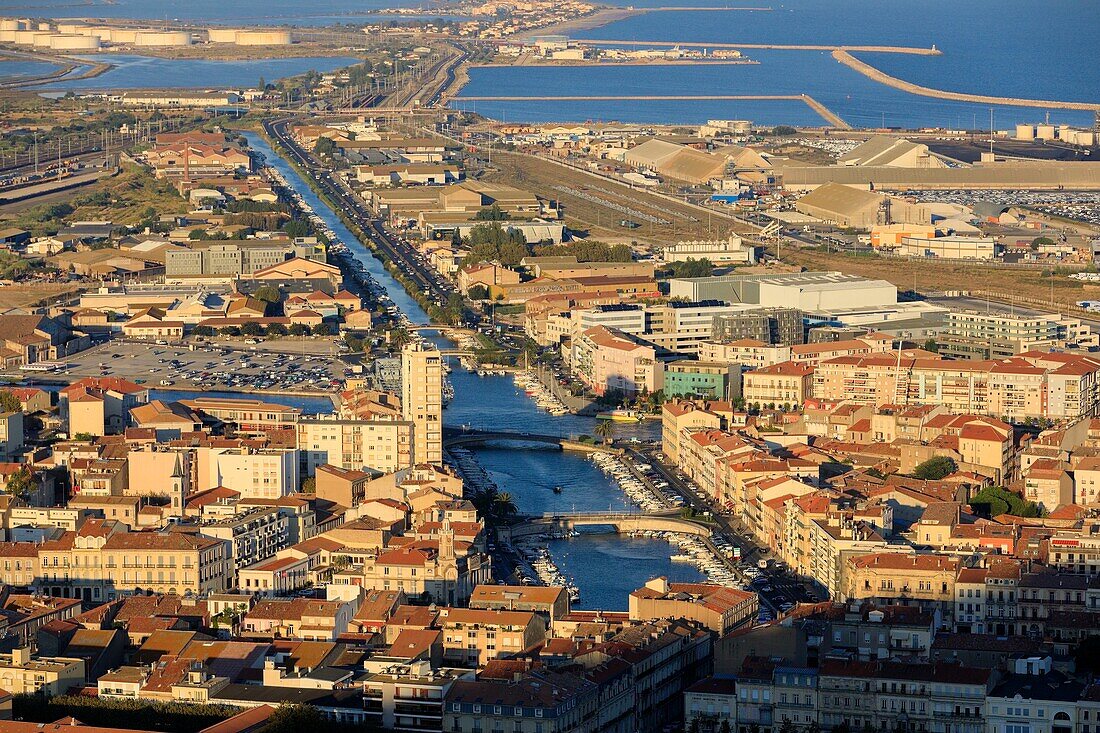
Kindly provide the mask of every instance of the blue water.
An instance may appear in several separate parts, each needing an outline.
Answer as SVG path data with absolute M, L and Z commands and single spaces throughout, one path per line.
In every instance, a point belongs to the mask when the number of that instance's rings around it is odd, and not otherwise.
M 43 90 L 88 90 L 105 89 L 254 87 L 261 77 L 268 81 L 304 73 L 312 69 L 323 73 L 355 64 L 359 60 L 352 57 L 287 58 L 233 61 L 219 61 L 184 59 L 169 59 L 123 54 L 100 54 L 94 57 L 81 57 L 88 60 L 103 61 L 115 64 L 114 68 L 92 79 L 63 80 L 42 86 Z
M 861 57 L 889 74 L 928 87 L 980 94 L 1074 101 L 1100 101 L 1100 67 L 1095 53 L 1100 44 L 1100 13 L 1092 0 L 1053 0 L 1039 4 L 1022 0 L 926 0 L 916 3 L 905 0 L 787 0 L 781 4 L 746 2 L 740 5 L 772 5 L 772 11 L 653 12 L 574 34 L 579 38 L 636 41 L 933 46 L 944 52 L 939 56 L 868 53 Z M 466 95 L 718 94 L 810 94 L 854 126 L 987 127 L 989 107 L 908 94 L 876 83 L 834 61 L 827 52 L 746 49 L 745 55 L 762 63 L 758 66 L 679 66 L 600 68 L 533 68 L 473 70 Z M 709 118 L 747 118 L 762 123 L 822 124 L 819 117 L 799 102 L 526 102 L 466 102 L 465 107 L 496 118 L 519 121 L 598 120 L 699 123 Z M 1003 130 L 1018 121 L 1043 119 L 1046 109 L 996 106 L 996 125 Z M 1091 126 L 1092 116 L 1086 112 L 1050 110 L 1051 121 Z M 727 6 L 726 0 L 647 0 L 630 5 Z
M 461 101 L 461 96 L 601 95 L 714 95 L 809 94 L 854 127 L 898 126 L 903 127 L 938 126 L 957 128 L 988 128 L 989 107 L 910 94 L 879 84 L 833 60 L 827 51 L 752 50 L 745 53 L 760 64 L 744 65 L 697 65 L 565 67 L 499 67 L 471 69 L 470 81 L 453 104 L 494 118 L 519 121 L 600 121 L 700 123 L 713 118 L 749 119 L 762 124 L 822 125 L 824 121 L 801 101 L 758 100 L 663 101 L 657 100 L 572 102 L 535 101 Z M 1016 121 L 1040 119 L 1044 110 L 996 106 L 995 111 L 998 127 L 1011 127 Z M 1092 116 L 1087 112 L 1051 110 L 1051 121 L 1091 126 Z M 866 54 L 875 63 L 886 57 L 897 62 L 897 54 Z M 663 18 L 670 13 L 660 13 L 639 18 Z M 703 16 L 696 12 L 682 15 Z
M 664 540 L 639 537 L 635 538 L 610 534 L 589 534 L 582 528 L 580 536 L 566 540 L 550 541 L 548 548 L 558 568 L 574 580 L 581 593 L 580 600 L 571 604 L 572 608 L 617 611 L 628 611 L 628 595 L 653 577 L 664 576 L 673 582 L 705 582 L 706 578 L 694 565 L 671 562 L 672 547 Z
M 46 74 L 56 69 L 56 65 L 47 62 L 27 61 L 21 61 L 0 59 L 0 80 L 8 80 L 41 75 Z

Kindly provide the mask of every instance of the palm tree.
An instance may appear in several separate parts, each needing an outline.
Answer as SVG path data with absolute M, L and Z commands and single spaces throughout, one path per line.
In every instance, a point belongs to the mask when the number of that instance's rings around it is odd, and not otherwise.
M 603 438 L 605 444 L 609 445 L 614 441 L 615 429 L 614 423 L 610 420 L 599 420 L 594 429 L 594 433 L 599 437 Z
M 496 495 L 491 511 L 494 517 L 497 521 L 502 522 L 509 520 L 517 514 L 518 510 L 512 495 L 508 492 L 501 492 Z

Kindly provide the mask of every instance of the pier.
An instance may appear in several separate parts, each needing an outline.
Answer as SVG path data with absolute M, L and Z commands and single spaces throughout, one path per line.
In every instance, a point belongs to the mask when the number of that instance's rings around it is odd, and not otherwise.
M 462 96 L 454 98 L 454 102 L 481 101 L 505 102 L 512 101 L 759 101 L 763 100 L 800 101 L 804 103 L 833 127 L 840 129 L 851 129 L 850 125 L 838 115 L 807 94 L 799 95 L 553 95 L 518 96 L 500 95 L 495 96 L 483 95 Z
M 943 99 L 988 105 L 988 104 L 1057 109 L 1079 110 L 1100 112 L 1100 104 L 1094 103 L 1002 97 L 946 91 L 922 86 L 892 76 L 853 56 L 851 51 L 870 50 L 853 47 L 834 48 L 832 55 L 837 61 L 877 82 L 912 94 Z

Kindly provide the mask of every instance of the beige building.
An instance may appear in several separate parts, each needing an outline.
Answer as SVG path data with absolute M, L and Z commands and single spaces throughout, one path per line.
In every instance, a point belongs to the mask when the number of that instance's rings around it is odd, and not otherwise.
M 949 604 L 954 602 L 955 581 L 960 563 L 958 559 L 933 554 L 913 555 L 890 551 L 850 557 L 847 563 L 847 575 L 845 597 L 849 599 L 871 599 L 884 602 L 903 601 L 910 603 L 933 604 Z
M 679 456 L 679 447 L 682 434 L 707 429 L 724 429 L 733 418 L 733 410 L 728 402 L 680 400 L 668 402 L 662 407 L 662 450 L 669 463 L 677 464 Z
M 297 425 L 298 445 L 305 474 L 319 476 L 322 466 L 336 467 L 346 471 L 392 473 L 413 465 L 414 421 L 383 417 L 372 419 L 345 419 L 324 414 L 300 419 Z M 334 485 L 326 478 L 328 487 Z
M 789 409 L 799 406 L 812 394 L 814 367 L 811 363 L 800 363 L 791 361 L 760 368 L 746 373 L 742 375 L 742 395 L 746 404 L 767 407 L 775 406 L 784 409 Z
M 442 463 L 442 417 L 443 358 L 437 348 L 425 341 L 419 341 L 405 346 L 402 351 L 402 407 L 405 419 L 413 423 L 413 463 Z
M 461 666 L 480 667 L 492 659 L 514 656 L 534 649 L 546 641 L 546 625 L 541 616 L 531 611 L 516 611 L 452 608 L 440 608 L 438 622 L 443 632 L 444 658 L 447 662 Z
M 13 584 L 28 585 L 45 594 L 68 598 L 80 598 L 89 602 L 102 602 L 130 593 L 154 592 L 174 594 L 224 592 L 234 585 L 231 551 L 228 542 L 180 532 L 127 532 L 121 526 L 106 520 L 87 520 L 77 532 L 66 532 L 59 539 L 33 545 L 38 558 L 31 559 L 22 543 L 4 543 L 0 546 L 5 554 L 17 554 L 23 566 L 22 581 L 16 582 L 20 574 L 13 564 L 11 580 Z
M 717 585 L 702 583 L 669 583 L 666 577 L 658 577 L 647 582 L 645 586 L 631 593 L 629 597 L 629 618 L 633 621 L 651 621 L 661 619 L 686 619 L 699 622 L 720 636 L 724 636 L 739 626 L 754 619 L 759 611 L 757 594 Z
M 10 654 L 0 654 L 0 684 L 4 690 L 14 695 L 40 695 L 49 697 L 67 694 L 71 689 L 83 687 L 85 680 L 85 662 L 81 659 L 60 657 L 40 658 L 32 657 L 30 647 L 22 647 L 13 650 Z

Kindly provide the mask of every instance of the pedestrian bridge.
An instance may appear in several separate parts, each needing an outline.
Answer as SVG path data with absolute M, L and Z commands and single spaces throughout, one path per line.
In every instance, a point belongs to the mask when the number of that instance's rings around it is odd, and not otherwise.
M 448 448 L 497 441 L 522 442 L 556 445 L 566 450 L 619 453 L 618 449 L 599 443 L 581 442 L 577 436 L 567 437 L 521 432 L 468 430 L 445 428 L 443 432 L 443 447 Z
M 711 528 L 702 522 L 681 518 L 676 511 L 664 512 L 635 513 L 621 512 L 617 513 L 599 512 L 560 512 L 522 518 L 518 523 L 497 529 L 514 540 L 535 535 L 566 533 L 578 527 L 585 526 L 607 527 L 620 534 L 645 531 L 657 531 L 691 535 L 710 539 Z

